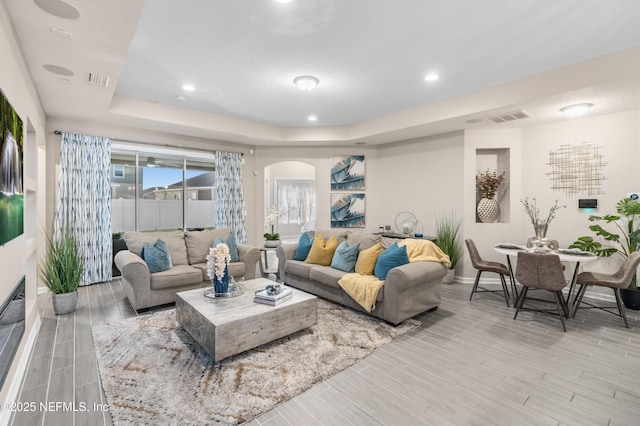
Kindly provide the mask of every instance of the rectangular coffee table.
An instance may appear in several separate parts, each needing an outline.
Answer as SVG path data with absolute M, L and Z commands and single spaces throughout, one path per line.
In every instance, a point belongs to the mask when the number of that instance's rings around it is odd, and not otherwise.
M 238 297 L 213 299 L 203 296 L 203 288 L 177 293 L 176 304 L 176 319 L 184 328 L 213 358 L 215 362 L 309 327 L 317 323 L 317 297 L 293 288 L 292 298 L 276 306 L 261 304 L 253 301 L 255 291 L 275 282 L 262 278 L 240 282 L 245 292 Z

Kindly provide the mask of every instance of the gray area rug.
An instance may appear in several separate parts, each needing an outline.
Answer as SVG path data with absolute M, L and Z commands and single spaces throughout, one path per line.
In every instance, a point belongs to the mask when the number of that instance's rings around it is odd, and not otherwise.
M 174 309 L 136 317 L 113 323 L 94 326 L 93 333 L 102 383 L 115 425 L 134 424 L 241 424 L 287 400 L 355 363 L 390 341 L 419 325 L 419 321 L 409 320 L 395 327 L 376 319 L 330 302 L 318 300 L 318 323 L 312 327 L 238 355 L 225 359 L 217 367 L 210 356 L 176 323 Z

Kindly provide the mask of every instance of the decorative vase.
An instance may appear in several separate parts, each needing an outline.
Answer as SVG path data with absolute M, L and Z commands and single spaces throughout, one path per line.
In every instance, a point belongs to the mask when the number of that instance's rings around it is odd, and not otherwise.
M 264 245 L 265 248 L 275 248 L 281 245 L 281 240 L 265 240 Z
M 531 242 L 531 246 L 536 248 L 537 250 L 544 251 L 552 251 L 553 241 L 546 238 L 547 228 L 548 230 L 548 224 L 544 224 L 534 224 L 535 238 Z
M 52 300 L 54 313 L 57 315 L 61 315 L 71 313 L 75 311 L 77 307 L 78 293 L 77 291 L 73 291 L 75 292 L 67 293 L 53 294 Z
M 484 223 L 492 223 L 496 222 L 498 218 L 500 213 L 499 204 L 495 198 L 482 198 L 477 206 L 477 214 L 479 219 Z
M 217 275 L 214 274 L 213 281 L 212 279 L 214 288 L 216 294 L 226 294 L 228 291 L 229 283 L 229 279 L 228 264 L 225 268 L 225 272 L 222 279 L 218 279 Z
M 451 284 L 455 282 L 455 269 L 447 269 L 446 275 L 443 277 L 443 281 L 441 281 L 445 284 Z

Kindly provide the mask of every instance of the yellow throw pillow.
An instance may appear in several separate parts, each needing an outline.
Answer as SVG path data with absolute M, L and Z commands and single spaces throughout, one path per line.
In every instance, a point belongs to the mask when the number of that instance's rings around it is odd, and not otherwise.
M 383 248 L 381 243 L 377 243 L 369 248 L 360 252 L 355 266 L 355 272 L 362 275 L 373 275 L 375 266 L 379 255 L 383 252 Z
M 338 246 L 338 242 L 335 236 L 330 237 L 326 242 L 320 233 L 316 233 L 311 249 L 305 261 L 307 263 L 317 264 L 325 266 L 330 266 L 335 252 Z

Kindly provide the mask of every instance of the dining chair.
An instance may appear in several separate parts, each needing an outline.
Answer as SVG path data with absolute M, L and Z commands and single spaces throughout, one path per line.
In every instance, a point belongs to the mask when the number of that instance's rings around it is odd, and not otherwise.
M 578 275 L 575 282 L 580 286 L 575 300 L 572 315 L 575 316 L 581 304 L 587 305 L 591 308 L 596 308 L 623 318 L 626 328 L 629 328 L 624 306 L 621 301 L 620 294 L 620 289 L 627 288 L 630 284 L 640 263 L 640 250 L 630 254 L 618 270 L 612 274 L 608 274 L 592 272 L 583 272 Z M 582 301 L 587 288 L 589 285 L 611 288 L 615 295 L 618 313 L 611 310 L 614 306 L 598 306 Z
M 566 328 L 564 317 L 569 315 L 568 308 L 562 294 L 562 289 L 567 285 L 560 260 L 558 254 L 536 253 L 532 253 L 523 251 L 518 253 L 516 272 L 516 279 L 524 286 L 516 303 L 515 320 L 520 310 L 524 310 L 523 306 L 529 289 L 540 289 L 549 291 L 554 294 L 557 312 L 565 332 Z M 527 308 L 525 309 L 555 314 L 555 311 L 533 308 Z
M 481 292 L 502 293 L 500 290 L 490 290 L 483 287 L 479 286 L 479 282 L 482 272 L 490 272 L 498 274 L 500 278 L 507 307 L 509 307 L 509 293 L 506 282 L 505 276 L 509 276 L 510 282 L 511 280 L 509 270 L 506 265 L 501 263 L 482 259 L 473 240 L 467 238 L 465 241 L 470 257 L 471 262 L 474 268 L 477 269 L 477 273 L 472 291 L 469 300 L 473 297 L 474 293 Z

